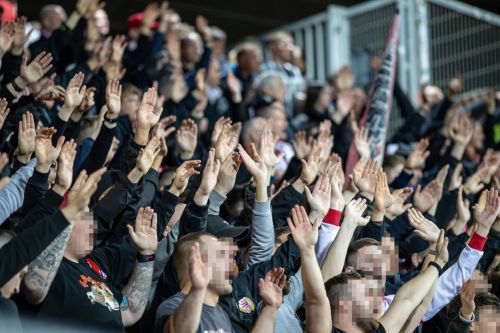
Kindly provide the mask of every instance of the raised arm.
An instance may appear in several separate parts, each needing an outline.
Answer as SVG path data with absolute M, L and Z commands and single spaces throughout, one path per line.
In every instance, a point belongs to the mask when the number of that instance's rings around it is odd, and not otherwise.
M 318 229 L 322 220 L 316 219 L 312 226 L 310 222 L 304 207 L 295 206 L 292 210 L 292 218 L 288 220 L 288 224 L 291 230 L 293 238 L 301 252 L 301 271 L 306 303 L 306 332 L 324 333 L 331 332 L 332 324 L 330 309 L 330 305 L 323 282 L 320 268 L 316 258 L 315 245 L 318 239 Z
M 274 268 L 267 273 L 264 279 L 260 278 L 259 281 L 259 293 L 263 300 L 264 305 L 257 319 L 255 326 L 252 328 L 251 333 L 262 333 L 273 332 L 275 327 L 276 317 L 277 312 L 282 303 L 283 295 L 282 290 L 286 281 L 283 268 Z
M 174 333 L 178 332 L 193 333 L 197 332 L 201 319 L 201 314 L 203 303 L 207 289 L 210 280 L 208 263 L 202 261 L 200 252 L 199 243 L 195 243 L 190 250 L 189 259 L 189 273 L 191 284 L 191 288 L 178 309 L 174 315 L 169 317 L 163 328 L 163 333 Z
M 341 273 L 343 268 L 347 253 L 348 248 L 355 231 L 358 226 L 364 226 L 369 222 L 370 218 L 368 217 L 363 218 L 362 215 L 366 208 L 366 200 L 360 198 L 352 201 L 346 206 L 344 213 L 344 220 L 336 237 L 332 245 L 329 250 L 322 268 L 323 281 L 327 281 L 331 278 Z
M 400 288 L 389 308 L 379 320 L 379 321 L 388 333 L 399 332 L 408 318 L 415 309 L 423 300 L 426 295 L 427 295 L 437 279 L 441 269 L 445 265 L 448 260 L 448 253 L 447 249 L 448 243 L 448 239 L 444 237 L 444 230 L 441 230 L 436 247 L 436 259 L 424 270 L 416 277 Z
M 149 207 L 144 208 L 140 208 L 136 218 L 135 229 L 128 225 L 127 226 L 131 238 L 138 250 L 139 256 L 135 264 L 132 275 L 128 283 L 123 290 L 124 297 L 126 297 L 128 305 L 126 309 L 121 309 L 122 320 L 125 327 L 131 326 L 139 320 L 142 316 L 146 307 L 151 286 L 152 280 L 154 261 L 154 255 L 158 244 L 157 235 L 157 214 Z
M 33 304 L 39 304 L 44 300 L 48 292 L 59 267 L 73 226 L 68 226 L 37 258 L 30 266 L 27 274 L 24 280 L 25 289 L 25 294 L 29 302 Z M 87 208 L 90 201 L 90 198 L 97 188 L 97 185 L 105 169 L 101 169 L 90 175 L 86 181 L 86 173 L 82 172 L 77 179 L 68 198 L 68 204 L 65 208 L 61 209 L 62 214 L 70 221 L 75 220 L 83 210 Z

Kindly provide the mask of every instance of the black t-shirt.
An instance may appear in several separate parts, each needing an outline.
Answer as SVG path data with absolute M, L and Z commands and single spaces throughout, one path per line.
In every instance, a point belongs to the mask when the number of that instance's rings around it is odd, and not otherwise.
M 370 331 L 367 333 L 386 333 L 386 331 L 384 327 L 379 322 L 379 327 L 376 329 Z M 343 331 L 334 327 L 332 329 L 332 333 L 347 333 Z
M 69 324 L 82 324 L 82 328 L 91 331 L 96 328 L 103 328 L 107 331 L 124 331 L 121 315 L 121 309 L 128 307 L 127 300 L 116 286 L 124 279 L 124 275 L 128 276 L 130 272 L 127 267 L 129 261 L 135 262 L 135 253 L 127 246 L 122 246 L 128 242 L 122 244 L 96 248 L 90 255 L 75 263 L 64 258 L 45 299 L 41 304 L 37 312 L 37 319 L 48 320 L 56 318 L 57 322 L 65 321 Z

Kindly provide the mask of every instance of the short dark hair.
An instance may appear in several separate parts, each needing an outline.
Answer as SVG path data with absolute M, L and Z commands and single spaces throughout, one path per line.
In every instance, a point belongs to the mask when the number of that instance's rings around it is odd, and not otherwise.
M 346 265 L 354 267 L 354 265 L 356 258 L 357 252 L 362 248 L 368 246 L 380 246 L 380 244 L 377 240 L 370 238 L 361 238 L 350 243 L 347 253 L 346 258 Z
M 355 271 L 350 272 L 344 272 L 340 274 L 329 279 L 325 284 L 325 288 L 328 298 L 330 302 L 331 312 L 333 313 L 337 311 L 337 307 L 342 296 L 346 295 L 347 285 L 349 280 L 360 280 L 364 277 L 361 274 Z
M 173 260 L 174 266 L 179 277 L 184 272 L 186 267 L 188 263 L 189 252 L 192 246 L 198 241 L 200 246 L 200 251 L 202 254 L 205 250 L 205 246 L 201 239 L 204 236 L 215 237 L 214 235 L 206 232 L 197 232 L 188 234 L 180 238 L 176 244 L 173 255 Z

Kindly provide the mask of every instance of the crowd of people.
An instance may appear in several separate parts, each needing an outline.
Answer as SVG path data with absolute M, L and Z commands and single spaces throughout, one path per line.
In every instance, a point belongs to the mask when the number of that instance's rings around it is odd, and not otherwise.
M 126 22 L 126 35 L 111 36 L 108 14 L 100 0 L 78 0 L 69 17 L 59 4 L 43 6 L 38 23 L 19 17 L 2 24 L 0 35 L 1 78 L 0 97 L 0 332 L 156 332 L 160 333 L 251 332 L 378 332 L 491 333 L 500 331 L 500 117 L 500 94 L 491 89 L 464 92 L 461 76 L 451 78 L 448 86 L 423 85 L 415 108 L 398 84 L 394 85 L 395 110 L 405 121 L 387 140 L 383 165 L 372 159 L 370 132 L 359 123 L 369 101 L 366 87 L 356 86 L 356 77 L 347 65 L 323 84 L 305 81 L 305 62 L 291 35 L 282 31 L 270 33 L 263 41 L 247 40 L 226 51 L 227 34 L 200 15 L 189 25 L 166 3 L 150 3 L 142 12 L 131 15 Z M 352 171 L 344 172 L 350 146 L 360 156 Z M 372 60 L 373 71 L 381 67 L 379 57 Z

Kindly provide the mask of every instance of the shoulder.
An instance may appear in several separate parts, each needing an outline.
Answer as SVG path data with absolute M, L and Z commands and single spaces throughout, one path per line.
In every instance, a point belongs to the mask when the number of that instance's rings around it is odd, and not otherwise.
M 180 306 L 186 295 L 184 295 L 184 294 L 180 292 L 164 300 L 160 305 L 157 310 L 157 317 L 164 316 L 168 316 L 174 314 L 176 311 Z

